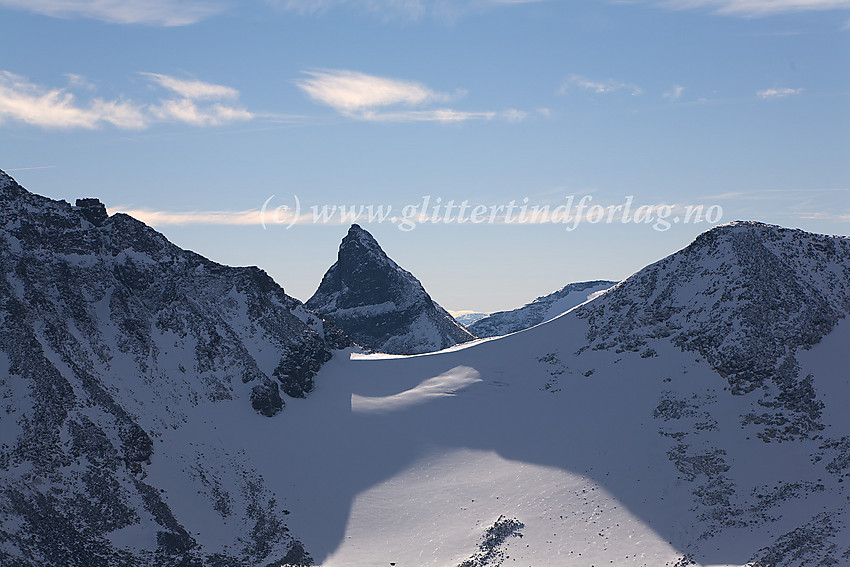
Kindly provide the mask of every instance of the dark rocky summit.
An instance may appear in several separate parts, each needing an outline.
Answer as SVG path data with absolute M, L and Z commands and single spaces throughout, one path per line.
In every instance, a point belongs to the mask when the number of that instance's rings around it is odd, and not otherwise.
M 614 287 L 599 299 L 579 308 L 576 313 L 591 325 L 587 336 L 590 348 L 640 352 L 645 356 L 654 356 L 649 340 L 664 337 L 685 351 L 698 351 L 728 383 L 733 394 L 761 393 L 761 411 L 743 417 L 744 423 L 757 427 L 763 440 L 787 440 L 815 435 L 821 429 L 820 408 L 810 377 L 798 375 L 797 351 L 816 345 L 850 310 L 850 238 L 819 235 L 755 222 L 736 222 L 702 233 L 690 246 L 646 268 Z
M 195 407 L 239 403 L 269 417 L 283 409 L 285 396 L 302 397 L 312 390 L 315 371 L 349 340 L 289 296 L 262 269 L 225 267 L 172 244 L 162 235 L 132 217 L 120 213 L 110 217 L 98 199 L 79 199 L 74 206 L 30 193 L 0 171 L 0 388 L 4 404 L 0 433 L 0 564 L 13 566 L 253 565 L 278 559 L 301 547 L 281 519 L 284 515 L 249 464 L 235 462 L 226 469 L 216 469 L 199 456 L 192 470 L 209 484 L 211 497 L 221 501 L 221 513 L 240 514 L 231 544 L 214 553 L 200 545 L 167 502 L 167 495 L 146 478 L 164 432 L 178 429 Z M 123 544 L 110 533 L 152 534 L 151 542 Z
M 339 249 L 338 260 L 326 273 L 318 289 L 305 305 L 344 331 L 357 343 L 374 351 L 396 354 L 415 354 L 440 350 L 475 338 L 430 297 L 418 280 L 391 260 L 368 232 L 356 224 L 351 226 Z

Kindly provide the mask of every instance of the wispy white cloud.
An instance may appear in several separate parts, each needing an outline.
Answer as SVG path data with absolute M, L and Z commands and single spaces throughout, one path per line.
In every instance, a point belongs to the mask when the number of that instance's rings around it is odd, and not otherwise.
M 23 77 L 4 71 L 0 71 L 0 123 L 10 120 L 41 127 L 56 128 L 82 128 L 91 129 L 106 123 L 122 128 L 142 128 L 146 126 L 145 116 L 141 108 L 132 102 L 115 100 L 109 101 L 97 98 L 81 104 L 76 100 L 75 95 L 62 88 L 46 88 L 30 82 Z
M 342 7 L 350 8 L 374 14 L 385 20 L 403 19 L 410 20 L 416 20 L 425 15 L 434 3 L 428 0 L 267 0 L 273 4 L 280 6 L 287 10 L 294 11 L 301 14 L 315 14 Z
M 479 13 L 489 8 L 497 7 L 547 2 L 550 0 L 265 0 L 269 3 L 300 14 L 313 15 L 337 9 L 350 9 L 371 14 L 385 21 L 411 21 L 431 16 L 439 20 L 454 21 L 464 15 L 471 13 Z
M 63 18 L 81 17 L 122 24 L 141 24 L 163 26 L 180 26 L 192 24 L 221 12 L 226 8 L 218 2 L 191 0 L 0 0 L 0 7 L 13 8 L 49 16 Z
M 672 89 L 662 94 L 662 96 L 667 99 L 673 101 L 677 101 L 681 99 L 685 91 L 685 87 L 678 85 L 674 85 Z
M 44 128 L 69 129 L 73 128 L 94 129 L 106 124 L 125 129 L 144 129 L 156 122 L 180 122 L 197 126 L 212 126 L 251 119 L 255 116 L 246 110 L 218 102 L 199 105 L 194 99 L 210 99 L 217 93 L 218 98 L 234 98 L 239 92 L 227 87 L 194 81 L 186 81 L 162 75 L 148 74 L 157 85 L 170 84 L 169 91 L 178 92 L 182 88 L 184 98 L 162 100 L 154 104 L 145 104 L 123 99 L 107 100 L 96 97 L 82 102 L 67 87 L 59 88 L 44 87 L 7 71 L 0 71 L 0 123 L 11 121 Z M 72 85 L 81 85 L 85 79 L 72 74 L 69 78 Z
M 69 87 L 74 87 L 92 91 L 96 89 L 95 85 L 87 80 L 84 76 L 78 74 L 70 73 L 63 74 L 68 80 Z
M 843 10 L 850 9 L 850 0 L 663 0 L 661 4 L 677 9 L 710 9 L 715 12 L 721 14 L 751 17 L 766 16 L 779 13 L 832 10 Z
M 169 90 L 184 98 L 195 100 L 208 100 L 235 99 L 239 97 L 239 92 L 235 89 L 231 87 L 209 83 L 197 80 L 180 79 L 175 77 L 161 74 L 145 72 L 138 73 L 147 77 L 153 82 L 164 88 Z
M 643 92 L 642 88 L 635 84 L 618 81 L 612 79 L 600 80 L 590 79 L 584 76 L 573 74 L 568 77 L 561 86 L 560 93 L 563 94 L 574 88 L 590 91 L 596 94 L 608 94 L 619 91 L 626 91 L 635 96 L 642 94 Z
M 125 213 L 151 226 L 173 226 L 198 224 L 207 225 L 261 225 L 261 210 L 227 211 L 186 211 L 182 212 L 157 210 L 143 208 L 121 207 L 109 207 L 108 214 Z
M 470 112 L 458 111 L 450 109 L 436 109 L 432 110 L 422 110 L 396 111 L 384 112 L 366 111 L 356 115 L 355 117 L 362 120 L 378 122 L 441 122 L 446 123 L 457 122 L 461 122 L 474 119 L 483 119 L 487 120 L 495 118 L 498 114 L 495 112 Z
M 453 95 L 436 91 L 418 82 L 376 76 L 348 70 L 305 71 L 306 77 L 296 81 L 296 85 L 315 102 L 329 106 L 341 114 L 354 119 L 377 122 L 441 122 L 445 123 L 498 118 L 514 122 L 524 119 L 527 114 L 520 110 L 494 111 L 464 111 L 447 108 L 420 108 L 438 103 L 444 103 L 466 94 L 461 91 Z
M 325 104 L 344 114 L 349 114 L 387 106 L 400 105 L 415 106 L 436 101 L 448 100 L 448 95 L 436 92 L 417 82 L 379 77 L 358 72 L 341 70 L 306 72 L 307 77 L 296 81 L 296 85 L 311 97 L 314 101 Z
M 385 21 L 414 20 L 429 16 L 450 21 L 469 13 L 478 13 L 489 8 L 554 2 L 549 0 L 346 0 L 265 0 L 269 3 L 297 13 L 313 15 L 340 8 L 352 9 L 372 14 Z M 850 0 L 624 0 L 629 2 L 641 2 L 679 10 L 695 9 L 709 11 L 720 14 L 744 17 L 762 17 L 780 13 L 850 9 Z M 610 3 L 625 3 L 623 0 L 609 0 Z
M 771 88 L 760 90 L 756 93 L 759 98 L 764 99 L 784 98 L 790 96 L 802 93 L 804 89 L 800 88 L 795 89 L 791 88 Z
M 239 91 L 231 87 L 197 80 L 182 79 L 162 74 L 144 72 L 139 74 L 147 77 L 154 83 L 183 98 L 163 100 L 158 104 L 149 107 L 152 116 L 161 121 L 175 121 L 197 126 L 217 126 L 233 122 L 254 119 L 254 114 L 242 108 L 219 103 L 222 99 L 233 100 L 239 97 Z M 217 101 L 211 104 L 199 105 L 196 101 Z
M 199 107 L 193 100 L 187 99 L 165 100 L 159 104 L 150 106 L 150 113 L 160 121 L 175 121 L 197 126 L 217 126 L 239 121 L 251 120 L 255 116 L 246 110 L 217 103 L 209 106 Z

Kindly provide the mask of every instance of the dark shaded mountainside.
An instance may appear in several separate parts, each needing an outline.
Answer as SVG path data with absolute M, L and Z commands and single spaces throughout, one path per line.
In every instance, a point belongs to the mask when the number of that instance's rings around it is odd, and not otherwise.
M 285 397 L 304 397 L 313 387 L 313 376 L 334 350 L 349 345 L 348 337 L 289 297 L 262 269 L 226 267 L 175 246 L 143 223 L 123 214 L 109 215 L 97 199 L 80 199 L 76 206 L 31 194 L 0 171 L 0 375 L 4 410 L 0 416 L 0 564 L 11 566 L 251 565 L 288 556 L 296 563 L 303 549 L 288 533 L 281 510 L 247 463 L 232 463 L 239 480 L 226 487 L 222 471 L 198 469 L 211 493 L 241 524 L 214 555 L 199 547 L 154 486 L 145 481 L 159 432 L 178 426 L 194 408 L 212 404 L 242 403 L 269 417 L 282 410 Z M 110 534 L 124 532 L 134 544 L 121 546 Z M 151 538 L 131 537 L 136 533 L 156 535 Z
M 388 257 L 370 233 L 355 224 L 350 229 L 340 245 L 337 262 L 326 273 L 318 289 L 305 305 L 346 332 L 356 343 L 374 351 L 395 354 L 416 354 L 440 350 L 476 338 L 428 296 L 420 281 Z

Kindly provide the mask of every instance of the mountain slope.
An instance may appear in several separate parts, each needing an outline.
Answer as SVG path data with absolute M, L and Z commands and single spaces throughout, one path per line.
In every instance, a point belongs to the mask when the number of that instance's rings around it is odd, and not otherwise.
M 696 351 L 705 358 L 720 375 L 727 379 L 734 395 L 760 391 L 765 410 L 747 417 L 764 435 L 785 440 L 813 435 L 820 429 L 818 403 L 809 377 L 800 376 L 796 353 L 819 342 L 850 310 L 850 241 L 846 238 L 824 236 L 752 222 L 737 222 L 703 233 L 687 248 L 648 267 L 609 291 L 603 301 L 591 303 L 579 309 L 577 315 L 588 320 L 590 348 L 641 351 L 644 356 L 652 356 L 652 348 L 645 348 L 649 338 L 666 337 L 685 351 Z
M 248 420 L 264 420 L 282 410 L 286 396 L 301 398 L 314 388 L 313 377 L 335 348 L 347 346 L 348 338 L 294 301 L 259 268 L 228 268 L 176 247 L 155 231 L 123 213 L 110 216 L 96 199 L 80 199 L 76 206 L 31 194 L 0 171 L 0 318 L 0 367 L 5 408 L 0 429 L 0 522 L 0 560 L 5 565 L 216 565 L 253 563 L 301 554 L 301 544 L 289 535 L 281 506 L 250 464 L 212 442 L 207 454 L 195 453 L 189 445 L 169 442 L 195 412 L 214 413 L 217 406 L 236 405 Z M 201 544 L 198 519 L 179 511 L 188 493 L 180 485 L 191 486 L 195 509 L 233 523 L 231 531 L 214 542 Z M 166 483 L 151 482 L 157 467 L 170 470 Z
M 257 271 L 219 266 L 172 247 L 152 230 L 118 215 L 106 219 L 98 203 L 84 201 L 77 207 L 38 198 L 1 179 L 3 202 L 2 285 L 0 453 L 0 562 L 4 565 L 195 565 L 224 566 L 297 564 L 486 567 L 518 563 L 537 567 L 735 565 L 789 567 L 846 564 L 850 559 L 850 496 L 844 487 L 850 474 L 849 353 L 850 241 L 755 223 L 738 223 L 714 228 L 683 250 L 642 270 L 591 302 L 531 329 L 422 356 L 333 355 L 311 380 L 306 377 L 331 348 L 324 324 L 275 287 L 259 290 Z M 308 397 L 288 399 L 286 409 L 269 420 L 251 406 L 252 386 L 272 383 L 288 342 L 309 355 L 277 373 Z M 242 384 L 251 358 L 261 373 Z
M 488 316 L 488 313 L 476 312 L 470 312 L 454 316 L 455 320 L 459 323 L 465 327 L 467 327 L 476 321 Z
M 457 322 L 427 294 L 419 281 L 389 258 L 370 234 L 356 224 L 350 228 L 339 249 L 338 260 L 326 273 L 318 289 L 305 305 L 346 332 L 356 343 L 375 351 L 397 354 L 416 354 L 438 350 L 472 340 L 473 336 Z
M 518 309 L 493 313 L 486 317 L 477 320 L 467 325 L 467 329 L 478 337 L 491 337 L 504 335 L 526 329 L 554 318 L 589 299 L 594 295 L 614 286 L 617 282 L 601 280 L 572 283 L 553 293 L 540 297 Z
M 850 497 L 843 486 L 850 471 L 850 421 L 845 406 L 850 394 L 846 289 L 850 283 L 850 243 L 847 238 L 815 235 L 756 223 L 734 223 L 703 234 L 691 246 L 643 270 L 599 298 L 559 318 L 518 333 L 427 356 L 394 358 L 377 355 L 333 360 L 320 374 L 323 387 L 310 401 L 319 425 L 301 426 L 297 415 L 288 414 L 294 447 L 303 448 L 308 471 L 340 466 L 348 472 L 331 490 L 302 470 L 286 471 L 284 483 L 295 486 L 305 501 L 323 502 L 322 514 L 294 513 L 306 543 L 326 567 L 363 564 L 495 565 L 513 563 L 539 566 L 632 565 L 750 565 L 780 567 L 846 564 L 850 558 Z M 811 405 L 813 427 L 786 430 L 751 417 L 766 415 L 771 423 L 793 424 L 800 400 Z M 724 369 L 747 358 L 765 373 L 759 386 Z M 305 450 L 320 438 L 327 452 L 320 455 Z M 788 375 L 798 385 L 781 391 Z M 490 541 L 494 546 L 489 554 L 481 546 Z

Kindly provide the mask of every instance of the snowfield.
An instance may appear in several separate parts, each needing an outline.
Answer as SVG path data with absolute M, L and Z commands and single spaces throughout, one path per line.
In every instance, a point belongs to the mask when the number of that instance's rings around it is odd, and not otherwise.
M 358 257 L 370 262 L 361 279 L 392 284 L 353 291 L 349 306 L 382 305 L 393 295 L 415 299 L 415 311 L 392 314 L 401 336 L 418 339 L 439 328 L 442 351 L 411 356 L 366 355 L 335 327 L 291 297 L 259 268 L 229 268 L 179 248 L 126 214 L 110 216 L 94 198 L 73 205 L 30 194 L 0 171 L 0 395 L 0 565 L 22 567 L 275 567 L 280 565 L 493 567 L 714 566 L 792 567 L 850 565 L 850 411 L 850 323 L 850 240 L 744 221 L 714 228 L 683 250 L 656 262 L 598 296 L 579 305 L 552 320 L 505 336 L 475 340 L 434 303 L 414 278 L 393 264 L 364 230 L 352 226 L 343 255 L 324 281 L 335 284 L 357 273 Z M 382 326 L 382 345 L 395 338 Z M 368 310 L 364 328 L 377 321 Z
M 335 356 L 317 375 L 317 389 L 308 399 L 293 401 L 274 421 L 262 418 L 235 404 L 217 406 L 242 413 L 227 415 L 200 411 L 179 431 L 162 435 L 166 450 L 192 444 L 190 430 L 207 437 L 219 452 L 244 455 L 290 512 L 288 525 L 321 566 L 456 565 L 475 558 L 487 530 L 502 517 L 520 522 L 524 526 L 505 539 L 487 565 L 518 564 L 533 566 L 673 565 L 689 554 L 700 565 L 743 565 L 778 538 L 823 513 L 831 514 L 833 524 L 843 520 L 847 501 L 842 484 L 811 462 L 809 445 L 763 442 L 739 423 L 753 401 L 730 394 L 726 383 L 704 361 L 658 340 L 656 357 L 598 351 L 572 356 L 584 341 L 585 323 L 570 314 L 548 323 L 507 337 L 430 355 L 392 358 Z M 845 324 L 805 355 L 803 372 L 846 368 L 848 331 Z M 699 504 L 699 496 L 720 482 L 741 512 L 728 519 Z M 188 488 L 167 488 L 169 506 L 176 510 L 203 507 Z M 690 416 L 665 419 L 657 411 L 663 400 L 688 400 Z M 199 514 L 197 534 L 215 540 L 213 510 Z M 841 416 L 848 385 L 845 377 L 826 406 Z M 827 533 L 828 542 L 843 550 L 850 548 L 847 531 Z M 161 482 L 187 475 L 180 467 L 161 472 Z M 673 457 L 682 440 L 691 440 L 678 468 Z M 835 422 L 836 434 L 846 430 L 846 417 Z M 199 446 L 199 454 L 216 454 L 214 447 Z

